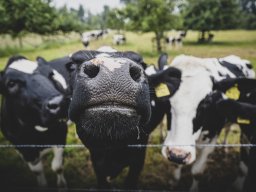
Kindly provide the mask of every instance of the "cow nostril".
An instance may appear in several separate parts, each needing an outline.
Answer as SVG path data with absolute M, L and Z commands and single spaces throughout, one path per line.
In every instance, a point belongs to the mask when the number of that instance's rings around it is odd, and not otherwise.
M 52 104 L 48 103 L 47 106 L 48 109 L 53 110 L 57 109 L 59 106 L 58 104 Z
M 96 77 L 99 72 L 99 66 L 97 66 L 93 64 L 88 64 L 84 66 L 84 73 L 90 77 L 91 78 L 92 78 Z
M 137 82 L 140 80 L 141 74 L 141 69 L 137 67 L 133 66 L 131 66 L 129 72 L 132 79 Z

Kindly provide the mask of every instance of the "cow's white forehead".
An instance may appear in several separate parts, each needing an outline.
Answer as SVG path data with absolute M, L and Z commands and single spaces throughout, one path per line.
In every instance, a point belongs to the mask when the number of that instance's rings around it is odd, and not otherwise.
M 125 58 L 111 58 L 110 55 L 106 54 L 107 53 L 103 53 L 98 55 L 97 54 L 96 58 L 91 60 L 92 63 L 96 65 L 102 65 L 106 67 L 108 69 L 113 72 L 114 70 L 123 67 L 121 66 L 127 63 L 129 59 Z
M 14 69 L 24 73 L 31 74 L 35 73 L 34 72 L 38 67 L 38 63 L 24 59 L 20 59 L 20 60 L 15 61 L 8 66 L 8 68 Z
M 99 48 L 98 47 L 97 51 L 102 52 L 117 52 L 117 50 L 109 46 L 103 46 Z

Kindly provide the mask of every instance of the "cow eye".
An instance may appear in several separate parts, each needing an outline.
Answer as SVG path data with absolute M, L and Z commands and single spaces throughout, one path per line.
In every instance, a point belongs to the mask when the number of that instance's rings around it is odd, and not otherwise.
M 18 82 L 13 80 L 11 80 L 7 82 L 7 87 L 9 91 L 9 92 L 13 93 L 17 91 L 19 86 L 18 87 Z
M 14 88 L 12 87 L 16 86 L 16 82 L 14 81 L 9 81 L 7 84 L 8 88 Z

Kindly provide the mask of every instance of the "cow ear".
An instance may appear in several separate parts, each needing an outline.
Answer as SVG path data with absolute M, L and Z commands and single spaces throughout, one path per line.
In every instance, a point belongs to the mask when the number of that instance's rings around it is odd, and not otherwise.
M 71 73 L 76 70 L 77 66 L 74 62 L 69 62 L 65 64 L 65 66 L 68 72 L 69 71 Z
M 95 58 L 96 56 L 97 55 L 101 53 L 102 52 L 94 51 L 80 50 L 82 51 L 75 52 L 74 54 L 70 55 L 70 57 L 72 61 L 75 65 L 79 65 L 83 63 L 84 62 L 88 61 Z
M 165 67 L 168 63 L 168 55 L 166 53 L 162 53 L 164 54 L 161 54 L 158 60 L 158 68 L 159 70 L 163 70 L 164 69 L 164 65 Z
M 36 60 L 38 63 L 39 64 L 48 64 L 48 62 L 42 57 L 38 56 L 36 59 Z
M 251 124 L 252 119 L 254 119 L 256 115 L 256 105 L 254 105 L 246 103 L 233 100 L 229 99 L 218 101 L 216 105 L 217 111 L 230 121 L 234 123 L 243 124 Z
M 132 51 L 128 51 L 124 52 L 117 52 L 113 53 L 121 56 L 124 57 L 125 57 L 139 64 L 144 68 L 142 69 L 146 69 L 147 65 L 143 60 L 142 56 Z
M 180 85 L 181 79 L 181 72 L 179 69 L 172 67 L 170 67 L 162 71 L 160 71 L 155 74 L 148 76 L 149 83 L 150 87 L 152 87 L 155 89 L 156 97 L 160 98 L 163 97 L 168 97 L 168 98 L 174 94 L 176 92 Z
M 213 88 L 215 90 L 221 91 L 230 99 L 238 100 L 239 99 L 241 94 L 245 95 L 255 89 L 256 89 L 256 79 L 240 78 L 236 78 L 232 79 L 226 79 L 219 82 L 215 82 Z

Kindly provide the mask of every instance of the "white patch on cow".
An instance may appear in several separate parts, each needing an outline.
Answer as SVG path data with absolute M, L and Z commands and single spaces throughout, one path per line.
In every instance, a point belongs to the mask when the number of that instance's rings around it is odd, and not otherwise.
M 53 78 L 53 79 L 57 81 L 61 84 L 64 89 L 67 89 L 67 84 L 65 79 L 60 73 L 55 70 L 53 70 L 53 75 L 54 73 Z
M 106 54 L 107 53 L 103 53 L 98 55 L 96 55 L 98 56 L 94 59 L 90 61 L 96 65 L 102 65 L 104 66 L 112 72 L 116 69 L 120 68 L 129 61 L 130 62 L 134 62 L 130 60 L 125 58 L 111 58 L 110 55 Z
M 39 163 L 33 164 L 29 162 L 28 165 L 31 171 L 35 173 L 37 178 L 38 185 L 41 187 L 45 187 L 47 186 L 47 182 L 45 176 L 42 162 L 41 161 L 37 162 Z
M 98 47 L 97 51 L 102 52 L 116 52 L 118 51 L 110 46 L 103 46 L 99 48 Z
M 150 76 L 151 75 L 156 74 L 157 71 L 156 70 L 154 66 L 155 65 L 151 65 L 145 69 L 145 71 L 146 75 Z
M 64 150 L 63 148 L 55 147 L 53 148 L 54 156 L 54 157 L 52 161 L 51 167 L 53 171 L 57 173 L 57 185 L 60 187 L 65 187 L 65 188 L 67 187 L 67 183 L 63 173 L 63 154 Z
M 106 53 L 101 53 L 97 55 L 96 54 L 96 58 L 103 58 L 101 57 L 105 58 L 103 57 L 108 57 L 109 59 L 110 55 Z
M 15 61 L 8 66 L 8 68 L 14 69 L 24 73 L 31 74 L 33 74 L 36 69 L 37 69 L 38 65 L 36 62 L 33 62 L 25 59 L 22 59 Z
M 48 128 L 46 127 L 44 127 L 37 125 L 35 126 L 35 130 L 36 130 L 40 132 L 44 132 L 48 130 Z
M 155 101 L 153 99 L 151 102 L 151 106 L 154 107 L 155 107 Z

